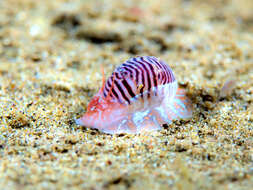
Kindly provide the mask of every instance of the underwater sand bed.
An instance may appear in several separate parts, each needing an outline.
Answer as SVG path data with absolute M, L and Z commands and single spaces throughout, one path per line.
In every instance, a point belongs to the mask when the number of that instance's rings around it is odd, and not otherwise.
M 182 1 L 121 1 L 61 1 L 8 0 L 0 2 L 0 99 L 0 185 L 1 189 L 64 189 L 210 189 L 250 189 L 253 185 L 253 52 L 253 18 L 252 14 L 253 2 L 249 0 L 239 1 Z M 103 65 L 107 78 L 114 68 L 127 59 L 139 55 L 152 55 L 161 58 L 170 65 L 181 87 L 186 89 L 194 107 L 193 119 L 185 121 L 176 121 L 168 126 L 164 125 L 162 131 L 136 135 L 109 135 L 76 125 L 74 119 L 79 117 L 85 112 L 88 102 L 101 86 L 102 77 L 99 66 Z M 232 78 L 237 82 L 229 95 L 221 98 L 220 91 L 224 83 Z

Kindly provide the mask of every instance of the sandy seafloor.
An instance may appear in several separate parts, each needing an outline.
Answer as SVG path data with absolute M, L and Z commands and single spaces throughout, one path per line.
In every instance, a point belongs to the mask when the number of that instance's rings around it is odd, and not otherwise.
M 68 1 L 58 0 L 0 0 L 0 7 L 0 146 L 0 189 L 88 189 L 92 190 L 107 189 L 248 189 L 253 188 L 253 36 L 253 0 L 152 0 L 135 1 L 91 0 Z M 74 120 L 85 112 L 88 102 L 101 86 L 101 77 L 100 66 L 103 65 L 107 78 L 116 66 L 129 58 L 138 55 L 153 55 L 162 59 L 171 66 L 181 87 L 186 89 L 194 107 L 193 118 L 187 121 L 174 121 L 170 126 L 165 126 L 161 131 L 137 135 L 108 135 L 76 125 Z M 223 83 L 231 79 L 236 80 L 234 88 L 226 97 L 220 98 L 219 94 Z

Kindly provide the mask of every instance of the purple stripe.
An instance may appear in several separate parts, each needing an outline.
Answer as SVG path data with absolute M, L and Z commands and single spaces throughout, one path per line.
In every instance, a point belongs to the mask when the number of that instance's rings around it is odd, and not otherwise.
M 164 69 L 161 63 L 154 57 L 148 57 L 148 60 L 158 66 L 161 70 L 160 75 L 161 73 L 161 84 L 166 84 L 166 75 L 164 71 Z
M 137 63 L 138 61 L 139 65 L 142 66 L 145 71 L 146 75 L 147 79 L 146 77 L 148 84 L 148 97 L 150 97 L 150 93 L 149 93 L 151 88 L 151 84 L 150 75 L 149 71 L 146 66 L 143 62 L 140 62 L 142 61 L 140 56 L 140 58 L 138 57 L 140 60 L 137 61 L 137 57 L 136 60 Z
M 152 82 L 151 87 L 147 90 L 151 92 L 147 95 L 151 96 L 149 95 L 152 93 L 154 92 L 150 90 L 152 87 L 155 87 L 155 89 L 157 88 L 156 73 L 155 75 L 154 70 L 152 64 L 144 59 L 142 56 L 141 59 L 145 64 L 147 67 L 147 69 L 150 74 L 148 76 L 149 80 Z M 154 93 L 156 96 L 156 89 Z
M 129 103 L 127 104 L 130 104 L 130 101 L 126 95 L 125 96 L 124 87 L 123 89 L 117 81 L 116 79 L 114 82 L 116 87 L 117 87 L 123 98 L 125 100 Z
M 139 67 L 136 67 L 135 63 L 131 62 L 128 60 L 128 62 L 127 60 L 125 64 L 131 68 L 133 68 L 136 73 L 136 82 L 137 86 L 140 80 L 139 79 L 140 76 L 141 78 L 140 74 L 142 71 L 137 68 Z
M 125 69 L 128 69 L 132 71 L 135 75 L 136 84 L 138 84 L 138 76 L 139 72 L 136 68 L 131 65 L 129 65 L 126 63 L 124 63 L 123 66 Z
M 135 60 L 131 59 L 131 61 L 130 60 L 127 62 L 134 64 L 140 71 L 142 83 L 143 85 L 140 90 L 141 96 L 143 99 L 143 93 L 145 86 L 145 81 L 144 72 L 140 66 L 139 68 L 139 65 L 137 63 L 133 62 L 130 62 L 133 61 Z
M 154 68 L 153 64 L 149 62 L 142 57 L 143 62 L 145 62 L 149 67 L 152 74 L 153 82 L 153 86 L 157 86 L 156 73 L 154 72 Z
M 166 82 L 164 84 L 171 82 L 170 81 L 169 71 L 168 73 L 167 70 L 168 72 L 167 67 L 169 67 L 162 62 L 158 62 L 160 61 L 158 60 L 157 59 L 152 57 L 155 62 L 160 65 L 161 65 L 162 68 L 166 78 L 165 79 Z

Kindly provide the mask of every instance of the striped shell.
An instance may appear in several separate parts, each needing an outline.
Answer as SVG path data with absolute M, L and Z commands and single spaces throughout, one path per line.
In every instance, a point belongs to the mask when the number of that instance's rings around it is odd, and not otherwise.
M 118 67 L 115 70 L 103 85 L 99 92 L 95 95 L 89 104 L 88 109 L 84 116 L 77 120 L 77 124 L 92 128 L 96 128 L 104 132 L 112 134 L 117 133 L 139 133 L 145 131 L 149 131 L 161 129 L 161 124 L 170 123 L 173 119 L 182 118 L 188 118 L 192 116 L 191 103 L 185 95 L 184 90 L 178 88 L 177 82 L 171 68 L 164 62 L 153 56 L 143 56 L 129 59 Z

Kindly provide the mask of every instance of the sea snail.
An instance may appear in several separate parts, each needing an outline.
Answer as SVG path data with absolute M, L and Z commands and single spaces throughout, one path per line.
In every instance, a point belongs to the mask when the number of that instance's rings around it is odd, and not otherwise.
M 124 133 L 132 133 L 134 134 L 146 131 L 158 130 L 162 128 L 162 124 L 170 124 L 174 119 L 189 118 L 192 116 L 192 106 L 190 101 L 186 96 L 184 90 L 179 88 L 174 75 L 170 67 L 163 61 L 153 56 L 143 56 L 129 59 L 116 68 L 110 77 L 105 81 L 103 77 L 103 84 L 99 91 L 92 99 L 88 105 L 87 112 L 80 118 L 76 120 L 76 124 L 91 128 L 95 128 L 103 132 L 111 134 Z

